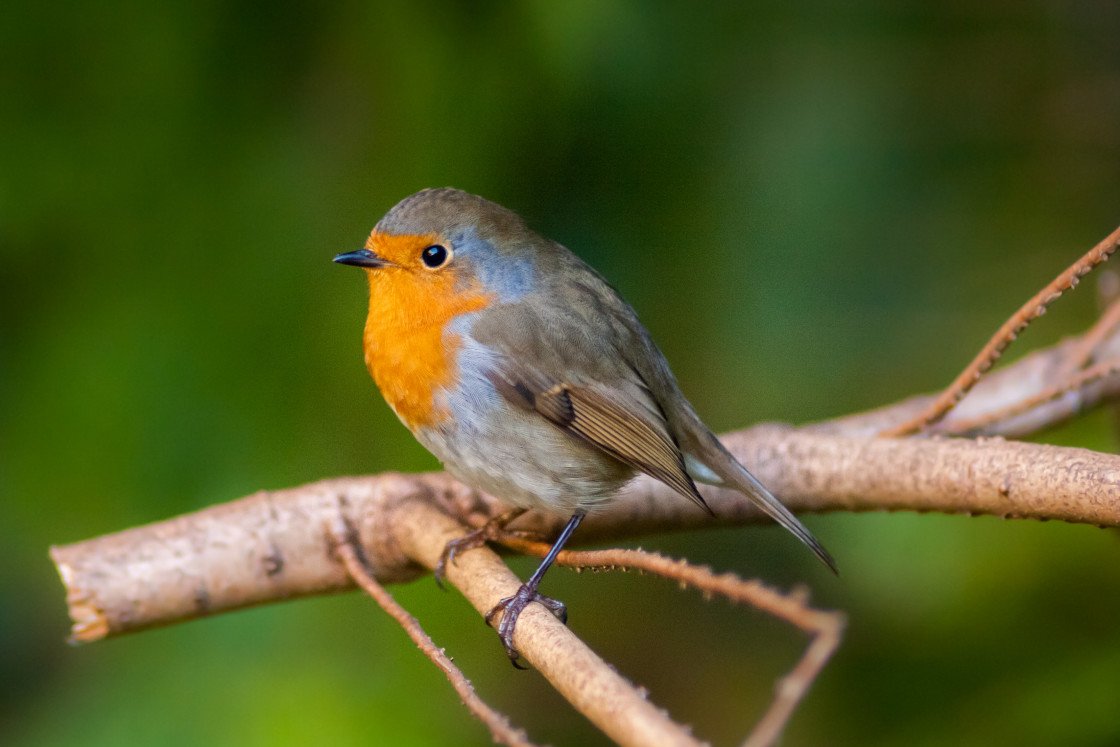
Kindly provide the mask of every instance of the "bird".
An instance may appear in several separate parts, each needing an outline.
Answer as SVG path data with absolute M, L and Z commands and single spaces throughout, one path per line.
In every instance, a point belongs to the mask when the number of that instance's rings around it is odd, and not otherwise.
M 401 200 L 379 220 L 361 249 L 336 255 L 332 261 L 365 269 L 369 280 L 369 307 L 363 335 L 364 362 L 387 403 L 412 434 L 462 483 L 496 497 L 513 510 L 493 520 L 504 524 L 529 509 L 569 518 L 566 526 L 531 577 L 485 616 L 490 625 L 500 615 L 498 634 L 510 660 L 520 668 L 513 637 L 518 617 L 530 603 L 539 602 L 566 623 L 566 606 L 540 593 L 541 579 L 584 517 L 609 505 L 622 487 L 639 473 L 651 475 L 711 515 L 696 482 L 735 489 L 812 550 L 835 573 L 837 564 L 825 548 L 719 441 L 684 396 L 664 356 L 634 310 L 600 274 L 565 247 L 533 231 L 513 210 L 455 188 L 424 189 Z M 438 581 L 446 561 L 495 537 L 493 524 L 449 544 L 435 572 Z

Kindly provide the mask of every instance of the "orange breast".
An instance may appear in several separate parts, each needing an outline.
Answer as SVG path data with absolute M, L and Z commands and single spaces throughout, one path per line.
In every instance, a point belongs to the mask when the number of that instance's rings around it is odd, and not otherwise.
M 369 271 L 370 289 L 369 313 L 364 332 L 364 348 L 366 365 L 389 405 L 411 430 L 437 425 L 450 415 L 435 404 L 435 391 L 440 388 L 453 386 L 457 375 L 456 354 L 461 344 L 458 336 L 445 331 L 446 325 L 457 316 L 483 309 L 489 304 L 489 296 L 479 290 L 456 289 L 456 278 L 453 272 L 421 272 L 399 267 L 387 267 Z

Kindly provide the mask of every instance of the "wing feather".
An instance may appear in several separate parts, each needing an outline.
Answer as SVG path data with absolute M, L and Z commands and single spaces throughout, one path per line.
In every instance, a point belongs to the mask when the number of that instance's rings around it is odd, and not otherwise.
M 504 374 L 493 374 L 491 378 L 499 392 L 508 400 L 520 407 L 534 411 L 562 430 L 594 446 L 622 462 L 659 480 L 694 502 L 706 511 L 712 513 L 685 468 L 684 455 L 669 433 L 668 426 L 649 403 L 630 402 L 632 395 L 613 389 L 603 390 L 602 386 L 578 386 L 564 381 L 546 386 L 545 378 L 534 372 L 523 371 L 521 377 Z M 649 390 L 643 383 L 636 391 L 644 392 Z

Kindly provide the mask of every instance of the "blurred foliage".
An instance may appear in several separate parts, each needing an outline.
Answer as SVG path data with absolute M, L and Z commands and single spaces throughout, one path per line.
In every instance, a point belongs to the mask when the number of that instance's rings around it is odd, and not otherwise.
M 241 2 L 55 4 L 10 0 L 0 24 L 0 725 L 0 743 L 28 745 L 489 744 L 441 678 L 372 604 L 356 595 L 284 604 L 75 649 L 66 647 L 67 614 L 45 549 L 267 489 L 344 474 L 437 467 L 396 421 L 365 374 L 358 345 L 366 297 L 361 274 L 329 263 L 335 253 L 357 247 L 384 210 L 419 187 L 454 185 L 504 203 L 596 265 L 640 311 L 699 410 L 721 431 L 769 418 L 804 423 L 942 387 L 1018 304 L 1117 225 L 1120 196 L 1120 6 L 1111 3 L 921 2 L 692 3 L 580 2 L 245 3 Z M 836 581 L 788 538 L 766 528 L 656 537 L 643 544 L 777 583 L 809 582 L 819 602 L 849 611 L 850 635 L 790 726 L 785 744 L 1114 744 L 1120 737 L 1120 599 L 1116 533 L 1087 527 L 936 516 L 860 515 L 809 519 L 844 569 Z M 759 613 L 702 601 L 649 578 L 556 573 L 547 586 L 570 605 L 573 628 L 701 735 L 725 744 L 744 734 L 805 641 Z M 602 740 L 533 674 L 512 671 L 493 636 L 456 594 L 440 594 L 429 579 L 394 590 L 490 699 L 539 740 L 568 745 Z M 1020 346 L 1049 343 L 1090 323 L 1096 302 L 1090 289 L 1060 301 Z M 1111 415 L 1099 413 L 1047 438 L 1097 449 L 1115 449 Z

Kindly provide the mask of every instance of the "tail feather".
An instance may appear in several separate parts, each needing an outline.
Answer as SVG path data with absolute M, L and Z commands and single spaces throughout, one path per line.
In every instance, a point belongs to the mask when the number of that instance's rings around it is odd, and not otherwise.
M 740 469 L 736 471 L 741 479 L 734 481 L 734 487 L 744 494 L 763 511 L 807 546 L 835 574 L 839 574 L 834 558 L 801 522 L 762 485 L 752 474 L 736 462 Z
M 729 453 L 720 448 L 722 458 L 716 463 L 701 463 L 691 457 L 686 460 L 690 473 L 696 480 L 714 485 L 733 488 L 744 494 L 759 508 L 803 543 L 834 573 L 839 575 L 835 561 L 831 555 L 802 523 L 782 504 L 744 467 Z

